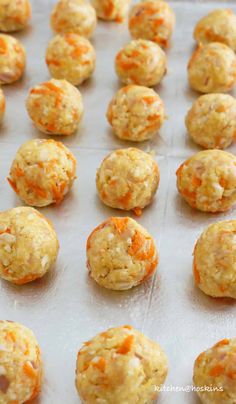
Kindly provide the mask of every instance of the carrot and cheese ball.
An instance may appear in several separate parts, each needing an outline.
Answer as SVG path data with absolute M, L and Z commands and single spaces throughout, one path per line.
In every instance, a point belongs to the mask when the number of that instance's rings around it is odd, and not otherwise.
M 131 0 L 92 0 L 92 4 L 94 7 L 96 11 L 98 18 L 109 21 L 122 22 L 125 18 L 127 14 L 128 10 Z
M 221 340 L 213 346 L 198 356 L 194 364 L 193 383 L 197 387 L 196 391 L 203 404 L 234 404 L 236 401 L 236 387 L 235 383 L 236 373 L 236 364 L 235 360 L 236 356 L 236 338 L 231 339 L 225 339 Z
M 22 404 L 34 399 L 39 394 L 41 389 L 43 368 L 40 348 L 34 334 L 31 330 L 20 324 L 10 321 L 5 321 L 1 320 L 0 323 L 0 404 Z
M 94 31 L 96 27 L 97 19 L 95 9 L 88 3 L 84 0 L 59 0 L 57 4 L 54 7 L 51 16 L 51 26 L 54 32 L 59 33 L 73 32 L 86 37 L 90 37 Z
M 22 44 L 15 38 L 9 35 L 0 34 L 0 84 L 9 84 L 14 82 L 20 79 L 24 73 L 26 61 L 26 55 L 25 50 Z
M 236 100 L 232 96 L 225 94 L 206 94 L 198 98 L 193 104 L 186 117 L 185 121 L 188 132 L 191 138 L 198 144 L 207 149 L 223 149 L 229 146 L 236 138 Z
M 152 157 L 152 156 L 136 148 L 128 148 L 114 151 L 105 158 L 97 171 L 96 182 L 98 193 L 100 198 L 105 205 L 115 208 L 126 210 L 133 210 L 137 215 L 141 214 L 143 208 L 150 204 L 157 190 L 160 178 L 158 165 Z
M 38 129 L 44 133 L 58 135 L 70 135 L 75 132 L 82 117 L 83 113 L 83 103 L 81 94 L 77 88 L 65 80 L 59 80 L 53 79 L 36 86 L 31 90 L 26 103 L 27 109 L 30 117 Z
M 190 86 L 195 90 L 204 93 L 211 93 L 228 92 L 232 90 L 236 81 L 236 57 L 234 51 L 226 45 L 221 43 L 213 42 L 205 45 L 200 44 L 197 49 L 193 54 L 188 65 L 188 77 Z
M 177 185 L 179 192 L 191 207 L 204 211 L 211 212 L 221 212 L 226 211 L 231 208 L 236 201 L 236 157 L 232 154 L 219 150 L 205 150 L 197 153 L 182 164 L 177 171 Z
M 152 275 L 155 271 L 158 263 L 158 256 L 154 241 L 151 235 L 140 225 L 133 219 L 126 217 L 111 217 L 99 226 L 92 232 L 87 241 L 87 264 L 90 275 L 99 285 L 111 290 L 127 290 L 139 285 Z
M 6 104 L 5 97 L 3 92 L 1 88 L 0 89 L 0 125 L 2 122 L 5 114 Z
M 68 148 L 61 143 L 53 140 L 35 139 L 23 144 L 19 149 L 12 164 L 8 180 L 13 189 L 25 203 L 32 206 L 43 207 L 54 203 L 59 204 L 71 188 L 76 177 L 76 162 L 75 158 Z
M 4 279 L 15 284 L 21 285 L 35 280 L 45 275 L 52 267 L 56 259 L 58 253 L 59 245 L 55 231 L 52 225 L 43 215 L 33 208 L 29 207 L 18 207 L 7 211 L 0 212 L 0 276 Z
M 168 47 L 170 38 L 172 34 L 175 23 L 175 17 L 174 13 L 172 9 L 167 2 L 160 0 L 148 0 L 139 3 L 133 6 L 130 13 L 129 20 L 129 30 L 131 35 L 135 40 L 140 38 L 150 40 L 156 43 L 164 48 Z
M 27 26 L 29 21 L 31 17 L 31 6 L 29 0 L 0 0 L 0 31 L 5 32 L 13 32 L 18 31 L 23 29 Z
M 84 404 L 112 403 L 115 404 L 128 404 L 155 403 L 158 395 L 157 388 L 163 384 L 166 378 L 168 370 L 168 363 L 167 358 L 160 345 L 153 341 L 137 330 L 128 325 L 110 329 L 97 335 L 91 340 L 85 343 L 78 353 L 77 359 L 76 378 L 76 385 L 80 398 Z
M 85 38 L 75 33 L 67 33 L 55 36 L 50 42 L 46 54 L 46 62 L 51 76 L 56 79 L 65 79 L 75 86 L 80 84 L 91 76 L 95 68 L 96 59 L 95 50 L 89 41 Z
M 116 72 L 120 80 L 126 84 L 138 84 L 138 85 L 151 87 L 157 85 L 162 79 L 166 73 L 167 69 L 167 61 L 166 56 L 162 49 L 156 43 L 142 39 L 136 39 L 138 40 L 133 40 L 122 49 L 118 53 L 115 60 L 115 66 Z
M 211 12 L 206 16 L 203 17 L 197 24 L 194 31 L 194 37 L 197 42 L 204 44 L 212 42 L 219 42 L 223 43 L 231 48 L 236 52 L 236 16 L 231 10 L 227 9 L 218 9 Z

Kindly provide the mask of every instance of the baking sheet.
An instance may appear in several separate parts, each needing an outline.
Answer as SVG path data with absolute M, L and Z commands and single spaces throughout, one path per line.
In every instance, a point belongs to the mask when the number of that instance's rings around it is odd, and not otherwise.
M 177 23 L 171 47 L 168 51 L 169 68 L 167 75 L 157 90 L 165 102 L 169 119 L 155 139 L 139 146 L 146 151 L 153 151 L 160 167 L 161 179 L 159 190 L 153 204 L 145 210 L 139 221 L 155 236 L 160 254 L 160 262 L 156 276 L 140 287 L 126 292 L 111 292 L 101 288 L 87 277 L 85 250 L 86 239 L 95 226 L 111 215 L 123 215 L 123 213 L 103 206 L 97 198 L 95 183 L 95 172 L 101 161 L 110 150 L 132 145 L 114 138 L 104 118 L 107 104 L 120 85 L 114 72 L 113 61 L 116 53 L 130 38 L 126 25 L 99 22 L 93 41 L 97 55 L 97 68 L 94 77 L 80 88 L 84 96 L 85 116 L 76 135 L 69 138 L 60 138 L 72 150 L 78 161 L 78 178 L 71 193 L 60 206 L 41 209 L 55 224 L 61 246 L 60 253 L 55 270 L 41 280 L 25 286 L 17 287 L 0 281 L 0 318 L 9 319 L 23 323 L 34 331 L 42 348 L 45 368 L 45 378 L 42 394 L 32 404 L 75 404 L 79 401 L 74 385 L 74 377 L 76 354 L 82 343 L 106 328 L 129 323 L 160 343 L 168 356 L 170 370 L 165 385 L 183 387 L 191 385 L 193 361 L 200 352 L 222 338 L 235 336 L 234 320 L 236 311 L 235 304 L 226 300 L 213 301 L 194 287 L 191 270 L 193 247 L 196 239 L 204 228 L 214 221 L 235 218 L 235 209 L 226 214 L 212 215 L 192 211 L 177 194 L 175 183 L 175 171 L 182 161 L 200 149 L 187 138 L 184 122 L 186 112 L 197 95 L 188 88 L 186 66 L 194 46 L 192 35 L 193 26 L 200 17 L 225 2 L 170 1 L 176 13 Z M 7 110 L 5 122 L 0 132 L 0 210 L 22 205 L 5 180 L 12 160 L 20 144 L 34 137 L 44 137 L 32 125 L 27 115 L 24 104 L 29 88 L 35 84 L 50 79 L 43 59 L 47 44 L 52 35 L 48 24 L 50 10 L 55 1 L 33 0 L 33 19 L 30 28 L 23 33 L 15 35 L 26 45 L 28 59 L 27 72 L 22 82 L 3 88 L 7 98 Z M 190 392 L 165 392 L 160 395 L 158 404 L 199 404 L 196 394 Z M 236 4 L 227 2 L 227 6 L 236 11 Z M 229 151 L 236 153 L 236 146 L 232 146 Z

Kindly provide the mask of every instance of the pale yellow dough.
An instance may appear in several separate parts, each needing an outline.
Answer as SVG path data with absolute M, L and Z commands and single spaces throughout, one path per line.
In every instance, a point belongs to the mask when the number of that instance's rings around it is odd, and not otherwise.
M 76 177 L 76 159 L 67 147 L 63 144 L 54 140 L 34 139 L 23 144 L 18 151 L 12 164 L 8 180 L 13 189 L 25 203 L 32 206 L 41 207 L 49 205 L 54 203 L 59 204 L 71 188 Z
M 76 380 L 76 386 L 81 399 L 84 404 L 148 404 L 155 403 L 158 395 L 154 386 L 160 387 L 164 382 L 166 378 L 168 370 L 168 363 L 166 355 L 158 344 L 130 326 L 120 326 L 122 327 L 112 328 L 96 336 L 91 340 L 85 343 L 79 352 L 77 357 Z
M 31 5 L 29 0 L 0 0 L 0 31 L 5 32 L 13 32 L 21 30 L 27 27 L 29 21 L 31 17 Z
M 86 37 L 90 37 L 93 33 L 96 27 L 97 21 L 96 13 L 94 8 L 90 4 L 84 0 L 59 0 L 54 7 L 51 16 L 51 27 L 55 33 L 61 33 L 72 32 Z
M 157 190 L 160 178 L 158 165 L 152 156 L 136 148 L 129 148 L 125 149 L 117 150 L 107 156 L 103 161 L 97 172 L 96 183 L 99 196 L 104 204 L 114 208 L 126 210 L 133 210 L 137 215 L 141 214 L 141 210 L 151 202 Z
M 177 170 L 177 185 L 179 192 L 188 203 L 191 206 L 202 211 L 213 212 L 221 212 L 229 210 L 233 206 L 236 201 L 236 157 L 232 154 L 219 150 L 209 150 L 199 152 L 184 162 Z
M 26 103 L 27 109 L 30 117 L 40 131 L 47 134 L 60 135 L 70 135 L 75 132 L 82 117 L 84 108 L 81 94 L 77 88 L 65 80 L 59 80 L 53 79 L 51 80 L 37 85 L 30 91 Z
M 6 106 L 6 103 L 4 94 L 1 88 L 0 89 L 0 124 L 1 124 L 4 118 Z
M 101 19 L 109 21 L 122 22 L 125 18 L 127 14 L 128 10 L 131 0 L 92 0 L 92 4 L 96 10 L 97 16 Z
M 158 262 L 158 256 L 154 241 L 151 235 L 140 225 L 133 219 L 126 217 L 121 218 L 115 217 L 111 217 L 95 229 L 88 238 L 87 245 L 87 263 L 90 275 L 99 285 L 111 290 L 126 290 L 141 284 L 155 272 Z
M 33 208 L 27 207 L 19 207 L 6 211 L 0 213 L 0 276 L 4 279 L 10 282 L 21 285 L 42 277 L 51 269 L 56 259 L 58 253 L 59 245 L 55 231 L 52 225 L 43 215 Z
M 174 28 L 175 22 L 175 15 L 172 9 L 167 2 L 160 0 L 147 0 L 134 5 L 130 11 L 129 22 L 129 30 L 131 35 L 135 40 L 140 38 L 150 40 L 156 43 L 162 47 L 167 49 Z
M 142 39 L 138 39 L 130 42 L 122 49 L 118 53 L 115 60 L 115 67 L 117 75 L 122 82 L 126 84 L 135 84 L 150 87 L 157 85 L 163 78 L 167 70 L 167 61 L 165 53 L 156 43 Z
M 22 404 L 34 399 L 39 394 L 41 389 L 43 368 L 40 348 L 36 339 L 32 331 L 24 326 L 14 322 L 0 320 L 0 404 Z
M 207 94 L 198 98 L 193 104 L 186 117 L 185 123 L 190 137 L 198 144 L 207 149 L 223 149 L 229 146 L 236 138 L 236 100 L 232 96 L 225 94 Z
M 234 51 L 226 45 L 221 43 L 213 42 L 205 45 L 199 45 L 197 49 L 193 54 L 188 65 L 188 77 L 190 86 L 196 91 L 204 93 L 211 93 L 230 92 L 234 87 L 236 80 L 236 57 Z
M 26 55 L 25 50 L 22 44 L 15 38 L 9 35 L 0 34 L 0 84 L 9 84 L 19 80 L 22 76 L 24 72 L 25 68 L 26 60 Z
M 46 53 L 46 62 L 51 76 L 56 79 L 64 79 L 75 85 L 79 85 L 90 77 L 95 69 L 96 57 L 95 51 L 89 40 L 75 33 L 65 33 L 54 37 L 49 44 Z
M 203 404 L 235 404 L 236 400 L 236 387 L 235 383 L 236 369 L 236 338 L 231 339 L 224 339 L 215 344 L 215 345 L 199 355 L 195 362 L 194 366 L 193 383 L 199 389 L 197 393 Z

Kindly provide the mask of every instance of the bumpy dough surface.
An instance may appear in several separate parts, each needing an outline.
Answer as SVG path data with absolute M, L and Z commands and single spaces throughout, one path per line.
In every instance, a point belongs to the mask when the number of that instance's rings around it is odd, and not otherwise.
M 177 171 L 177 185 L 179 192 L 192 208 L 193 207 L 202 211 L 213 212 L 221 212 L 226 211 L 231 208 L 236 201 L 236 157 L 232 154 L 219 150 L 209 150 L 199 152 L 184 162 Z
M 14 82 L 20 79 L 24 73 L 26 61 L 26 55 L 25 50 L 22 44 L 15 38 L 9 35 L 0 34 L 0 84 L 9 84 Z
M 196 387 L 203 388 L 208 387 L 216 391 L 198 391 L 197 393 L 203 404 L 235 404 L 236 400 L 236 388 L 235 384 L 236 366 L 236 338 L 231 339 L 223 339 L 206 351 L 201 353 L 196 360 L 194 366 L 194 370 L 193 381 Z
M 150 155 L 136 148 L 128 148 L 114 151 L 105 158 L 97 172 L 96 183 L 99 196 L 103 203 L 111 207 L 126 210 L 133 210 L 138 214 L 140 214 L 142 209 L 152 201 L 158 187 L 160 177 L 158 165 Z
M 89 237 L 87 243 L 87 262 L 90 275 L 98 284 L 108 289 L 119 290 L 126 290 L 141 284 L 155 272 L 158 262 L 158 256 L 154 241 L 151 235 L 140 225 L 134 220 L 128 217 L 122 218 L 112 217 L 104 222 L 93 231 Z
M 236 100 L 232 96 L 224 94 L 207 94 L 198 98 L 193 104 L 186 117 L 185 123 L 190 137 L 198 144 L 207 149 L 223 149 L 229 146 L 236 138 Z
M 236 52 L 236 16 L 231 10 L 227 9 L 218 9 L 209 13 L 208 15 L 203 17 L 197 24 L 194 31 L 194 37 L 197 42 L 204 44 L 212 42 L 218 42 L 223 43 L 231 48 Z
M 51 16 L 51 26 L 54 32 L 59 33 L 73 32 L 86 37 L 90 37 L 93 33 L 96 27 L 97 19 L 95 10 L 90 4 L 83 0 L 59 0 L 53 9 Z
M 231 91 L 235 84 L 236 80 L 236 56 L 232 49 L 221 43 L 213 42 L 205 45 L 199 45 L 197 49 L 193 54 L 188 65 L 188 71 L 189 85 L 195 90 L 204 93 L 210 93 L 227 92 Z
M 158 393 L 154 391 L 154 385 L 161 386 L 165 381 L 168 370 L 168 364 L 166 355 L 158 344 L 130 326 L 120 326 L 122 327 L 112 328 L 96 336 L 91 340 L 85 343 L 79 352 L 77 358 L 76 381 L 76 386 L 81 399 L 84 404 L 97 404 L 101 403 L 114 404 L 149 404 L 154 403 L 157 397 Z
M 1 88 L 0 89 L 0 125 L 2 122 L 5 114 L 6 104 L 5 97 L 3 92 Z
M 46 54 L 46 62 L 51 75 L 57 79 L 64 79 L 77 86 L 90 77 L 95 69 L 96 57 L 94 49 L 90 42 L 86 38 L 74 33 L 67 33 L 65 34 L 55 36 L 49 43 Z
M 76 177 L 76 159 L 67 147 L 60 143 L 53 140 L 35 139 L 23 144 L 18 151 L 12 164 L 8 181 L 14 190 L 25 203 L 32 206 L 43 207 L 54 203 L 59 204 L 71 188 Z
M 31 17 L 31 6 L 29 0 L 0 0 L 0 31 L 5 32 L 12 32 L 24 29 L 28 24 L 29 20 Z
M 150 88 L 134 85 L 130 85 L 120 89 L 113 98 L 109 105 L 107 112 L 107 118 L 116 136 L 122 139 L 138 142 L 152 138 L 160 128 L 165 120 L 165 111 L 163 102 L 156 92 Z
M 97 16 L 101 19 L 110 21 L 113 20 L 117 22 L 123 22 L 127 14 L 128 10 L 131 0 L 92 0 L 92 4 L 96 10 Z
M 150 40 L 156 43 L 164 48 L 167 48 L 169 44 L 169 41 L 173 31 L 175 23 L 175 17 L 174 13 L 172 9 L 167 2 L 160 0 L 148 0 L 137 4 L 132 7 L 129 18 L 129 30 L 133 38 L 136 39 L 140 38 Z
M 132 41 L 119 51 L 116 57 L 115 62 L 116 73 L 122 82 L 126 84 L 136 84 L 149 87 L 157 85 L 162 79 L 166 73 L 167 69 L 167 61 L 165 53 L 163 51 L 156 43 L 142 39 L 138 39 Z
M 48 82 L 42 83 L 36 86 L 31 90 L 26 103 L 27 109 L 30 117 L 38 129 L 44 133 L 58 135 L 70 135 L 75 132 L 83 114 L 84 108 L 81 94 L 77 88 L 65 80 L 59 80 L 53 79 Z
M 59 245 L 55 231 L 52 225 L 43 215 L 33 208 L 27 207 L 18 207 L 13 209 L 6 211 L 0 213 L 0 276 L 4 279 L 13 283 L 21 285 L 42 277 L 51 269 L 56 259 L 58 253 Z
M 20 324 L 8 321 L 0 321 L 0 404 L 14 404 L 12 403 L 22 404 L 34 399 L 39 393 L 41 389 L 42 377 L 42 372 L 43 368 L 40 349 L 37 341 L 32 331 Z
M 195 282 L 200 289 L 205 293 L 213 297 L 229 297 L 236 298 L 236 220 L 229 220 L 212 224 L 201 235 L 196 244 L 194 251 L 194 262 L 193 266 Z

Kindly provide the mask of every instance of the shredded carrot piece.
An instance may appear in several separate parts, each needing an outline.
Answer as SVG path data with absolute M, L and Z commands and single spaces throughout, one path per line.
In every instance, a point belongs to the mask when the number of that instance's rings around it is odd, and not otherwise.
M 137 207 L 133 209 L 134 214 L 138 217 L 140 217 L 142 214 L 142 209 L 138 207 Z
M 110 0 L 108 0 L 108 4 L 106 5 L 104 9 L 104 13 L 106 17 L 110 17 L 112 14 L 114 10 L 114 5 L 112 1 Z
M 118 233 L 118 234 L 122 234 L 127 228 L 128 224 L 128 220 L 129 220 L 127 217 L 123 218 L 118 218 L 112 217 L 110 220 L 112 224 L 115 228 Z
M 230 343 L 229 339 L 222 339 L 222 340 L 215 344 L 214 346 L 215 348 L 227 345 L 229 345 L 229 341 Z
M 129 190 L 125 195 L 118 199 L 118 202 L 122 204 L 124 206 L 122 207 L 127 207 L 128 204 L 132 196 L 131 192 Z
M 47 65 L 53 65 L 59 67 L 61 64 L 58 60 L 54 59 L 52 59 L 46 58 L 46 61 Z
M 158 257 L 156 257 L 154 261 L 150 263 L 147 264 L 146 269 L 146 273 L 141 282 L 145 281 L 147 279 L 155 272 L 158 262 Z
M 46 83 L 42 83 L 41 85 L 52 91 L 56 92 L 57 93 L 61 93 L 59 94 L 63 93 L 62 89 L 58 87 L 51 82 L 44 82 Z
M 16 342 L 16 337 L 14 332 L 12 331 L 8 331 L 6 337 L 9 341 L 14 342 Z
M 130 330 L 134 329 L 133 328 L 133 327 L 129 325 L 125 325 L 122 327 Z
M 7 51 L 7 46 L 6 41 L 2 38 L 0 38 L 0 54 L 5 54 Z
M 87 46 L 83 45 L 84 46 L 80 45 L 82 46 L 78 46 L 72 51 L 71 56 L 74 58 L 78 58 L 82 55 L 87 53 L 89 49 Z
M 45 198 L 47 197 L 47 192 L 43 189 L 34 183 L 28 180 L 26 180 L 27 185 L 36 195 L 40 197 Z
M 7 178 L 7 180 L 11 186 L 13 190 L 17 193 L 18 193 L 17 187 L 15 182 L 10 178 Z
M 98 369 L 102 372 L 104 372 L 105 371 L 106 363 L 105 359 L 101 357 L 98 362 L 92 362 L 93 367 L 97 368 Z
M 132 243 L 128 250 L 128 254 L 132 256 L 136 256 L 136 255 L 138 251 L 142 246 L 145 240 L 145 237 L 139 231 L 135 231 L 135 233 L 133 237 L 132 238 Z
M 28 362 L 26 362 L 23 367 L 23 370 L 26 375 L 31 378 L 35 378 L 36 374 L 36 372 L 32 365 Z
M 193 269 L 194 277 L 196 284 L 199 284 L 201 280 L 200 278 L 200 274 L 197 268 L 196 261 L 194 257 Z
M 201 179 L 200 179 L 195 176 L 193 176 L 192 181 L 192 185 L 195 187 L 199 187 L 200 186 L 202 182 Z
M 52 186 L 52 190 L 56 204 L 59 204 L 62 200 L 64 196 L 64 191 L 66 187 L 66 183 L 63 183 L 57 186 L 53 184 Z
M 209 375 L 213 377 L 217 377 L 223 374 L 224 372 L 224 366 L 223 366 L 219 364 L 217 365 L 210 370 Z
M 14 170 L 15 175 L 18 177 L 23 177 L 25 175 L 24 172 L 20 167 L 16 166 Z
M 151 104 L 156 101 L 156 98 L 153 96 L 144 96 L 143 99 L 144 102 L 150 105 Z
M 122 354 L 128 354 L 126 353 L 130 352 L 134 339 L 134 336 L 132 335 L 130 335 L 126 337 L 121 346 L 117 349 L 117 353 Z

